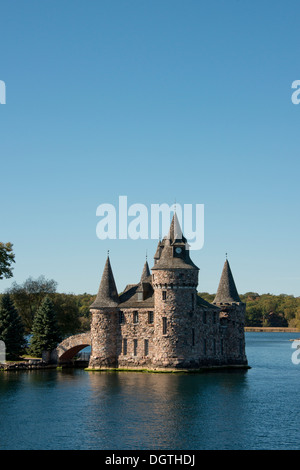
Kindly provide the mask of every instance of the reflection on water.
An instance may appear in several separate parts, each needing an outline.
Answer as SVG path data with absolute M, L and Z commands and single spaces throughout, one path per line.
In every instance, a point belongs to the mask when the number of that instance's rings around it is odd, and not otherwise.
M 130 449 L 140 448 L 140 440 L 143 439 L 144 448 L 151 449 L 184 449 L 192 448 L 195 440 L 200 444 L 203 439 L 207 439 L 207 429 L 208 423 L 216 431 L 216 426 L 222 415 L 220 432 L 225 432 L 230 414 L 230 409 L 235 402 L 235 416 L 240 416 L 243 410 L 239 408 L 242 402 L 241 396 L 246 383 L 246 372 L 241 373 L 197 375 L 175 374 L 154 374 L 132 373 L 112 374 L 92 373 L 89 378 L 92 394 L 90 398 L 89 414 L 87 418 L 97 419 L 103 424 L 95 432 L 95 428 L 87 426 L 91 433 L 90 438 L 99 442 L 106 448 L 117 448 L 122 442 L 126 442 Z M 234 415 L 230 423 L 235 422 Z
M 286 336 L 256 333 L 247 335 L 246 341 L 248 358 L 252 369 L 244 371 L 197 374 L 166 374 L 122 372 L 89 372 L 81 370 L 10 372 L 0 374 L 0 449 L 138 449 L 181 450 L 210 449 L 247 449 L 298 448 L 298 425 L 300 416 L 297 399 L 300 368 L 291 363 L 291 345 Z

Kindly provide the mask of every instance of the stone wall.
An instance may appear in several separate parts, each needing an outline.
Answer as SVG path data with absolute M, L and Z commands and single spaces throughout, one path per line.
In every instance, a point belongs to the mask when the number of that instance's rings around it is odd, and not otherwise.
M 239 303 L 216 306 L 199 305 L 197 301 L 197 288 L 198 274 L 197 270 L 156 270 L 153 276 L 154 302 L 154 309 L 144 308 L 116 308 L 92 309 L 91 337 L 92 349 L 89 368 L 156 369 L 197 369 L 203 367 L 247 364 L 245 352 L 244 329 L 244 304 Z
M 153 309 L 135 309 L 127 308 L 122 310 L 123 322 L 119 324 L 120 334 L 117 347 L 118 353 L 118 365 L 122 368 L 145 367 L 149 368 L 151 366 L 154 349 L 153 339 L 154 335 L 154 324 L 151 320 L 155 321 Z
M 92 315 L 91 326 L 91 351 L 89 367 L 97 368 L 98 367 L 110 368 L 117 367 L 117 345 L 119 341 L 119 336 L 120 334 L 118 326 L 116 309 L 112 308 L 104 308 L 100 310 L 96 309 L 91 310 Z

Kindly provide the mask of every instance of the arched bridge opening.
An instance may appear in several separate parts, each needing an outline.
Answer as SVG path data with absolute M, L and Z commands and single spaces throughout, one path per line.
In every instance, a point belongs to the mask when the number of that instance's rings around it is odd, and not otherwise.
M 91 335 L 89 331 L 88 333 L 84 333 L 76 335 L 71 336 L 63 340 L 51 354 L 51 358 L 52 362 L 56 362 L 58 364 L 63 364 L 70 363 L 79 352 L 83 349 L 91 345 Z

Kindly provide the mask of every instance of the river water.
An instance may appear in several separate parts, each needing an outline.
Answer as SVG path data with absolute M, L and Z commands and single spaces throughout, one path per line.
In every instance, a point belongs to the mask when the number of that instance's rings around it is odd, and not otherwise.
M 300 383 L 300 364 L 292 360 L 292 353 L 297 353 L 290 340 L 300 337 L 299 333 L 252 333 L 246 333 L 246 351 L 251 369 L 246 371 L 204 373 L 200 374 L 161 374 L 130 372 L 89 372 L 82 370 L 12 372 L 0 372 L 0 449 L 19 450 L 81 450 L 225 450 L 278 449 L 295 450 L 300 448 L 299 435 L 300 411 L 299 401 Z

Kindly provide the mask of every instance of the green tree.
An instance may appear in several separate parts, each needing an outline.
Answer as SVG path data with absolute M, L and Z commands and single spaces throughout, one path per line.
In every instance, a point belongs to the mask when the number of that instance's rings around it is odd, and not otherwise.
M 13 245 L 10 243 L 4 243 L 0 242 L 0 279 L 6 278 L 10 278 L 13 277 L 11 264 L 15 262 L 15 256 L 12 249 Z
M 13 283 L 11 288 L 7 291 L 12 295 L 15 304 L 22 318 L 23 323 L 27 333 L 31 332 L 34 317 L 36 312 L 45 296 L 54 294 L 56 292 L 57 282 L 52 279 L 48 280 L 43 276 L 41 276 L 36 279 L 29 278 L 22 284 Z
M 32 330 L 32 336 L 30 344 L 30 353 L 34 355 L 41 356 L 43 351 L 50 351 L 55 348 L 60 341 L 61 337 L 59 333 L 55 309 L 52 301 L 49 296 L 46 296 L 38 309 L 34 318 Z
M 81 323 L 79 317 L 79 308 L 77 296 L 72 294 L 56 293 L 52 297 L 57 317 L 57 321 L 60 333 L 62 337 L 69 336 L 81 332 Z
M 1 297 L 0 306 L 0 339 L 5 343 L 6 351 L 6 356 L 8 360 L 18 359 L 21 354 L 24 350 L 26 343 L 23 324 L 17 310 L 14 305 L 13 301 L 9 294 L 5 294 Z

